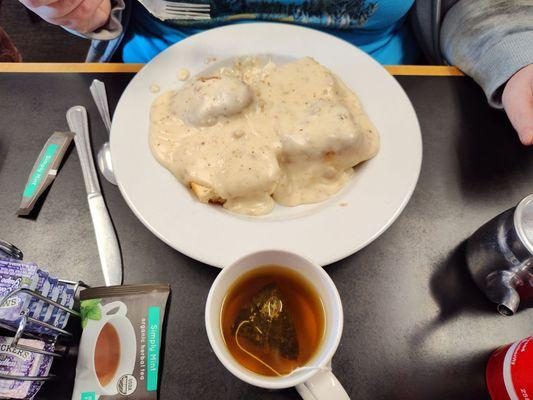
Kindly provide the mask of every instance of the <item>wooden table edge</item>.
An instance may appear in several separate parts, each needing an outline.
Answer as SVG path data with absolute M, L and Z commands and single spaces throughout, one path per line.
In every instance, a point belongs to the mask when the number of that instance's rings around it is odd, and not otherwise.
M 145 64 L 102 63 L 0 63 L 0 72 L 9 73 L 134 73 L 139 71 Z M 403 65 L 392 65 L 388 66 L 383 66 L 393 75 L 438 76 L 461 76 L 465 75 L 457 68 L 452 66 L 437 66 Z

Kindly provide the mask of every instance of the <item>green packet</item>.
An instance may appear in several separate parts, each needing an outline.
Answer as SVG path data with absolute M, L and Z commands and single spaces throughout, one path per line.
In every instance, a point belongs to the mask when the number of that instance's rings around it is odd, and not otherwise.
M 16 213 L 21 216 L 26 216 L 30 214 L 39 198 L 51 184 L 54 180 L 56 176 L 62 160 L 74 136 L 74 133 L 68 132 L 54 132 L 45 144 L 33 166 L 24 190 L 20 205 Z
M 98 400 L 101 396 L 106 399 L 138 399 L 146 400 L 157 399 L 160 347 L 162 339 L 166 305 L 170 291 L 170 286 L 166 284 L 143 284 L 90 288 L 80 292 L 80 305 L 83 331 L 80 343 L 76 371 L 76 376 L 72 400 Z

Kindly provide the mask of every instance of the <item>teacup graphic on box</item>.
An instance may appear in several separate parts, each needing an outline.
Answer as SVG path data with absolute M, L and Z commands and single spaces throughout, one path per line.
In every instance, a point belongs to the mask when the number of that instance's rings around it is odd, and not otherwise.
M 122 301 L 114 301 L 104 305 L 100 305 L 100 299 L 86 301 L 82 306 L 82 324 L 84 331 L 79 348 L 78 363 L 87 366 L 83 373 L 78 376 L 75 383 L 73 399 L 88 400 L 96 400 L 102 395 L 127 394 L 135 390 L 137 383 L 132 374 L 135 366 L 136 356 L 136 343 L 135 332 L 130 320 L 126 317 L 127 307 Z

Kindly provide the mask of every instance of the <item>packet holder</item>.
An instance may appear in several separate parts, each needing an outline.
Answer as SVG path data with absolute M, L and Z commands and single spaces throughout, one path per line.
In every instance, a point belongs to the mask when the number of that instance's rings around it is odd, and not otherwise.
M 14 338 L 6 336 L 0 336 L 0 356 L 2 359 L 0 366 L 0 398 L 25 399 L 29 400 L 33 399 L 45 381 L 49 380 L 54 376 L 48 375 L 53 361 L 53 357 L 19 349 L 12 345 Z M 45 342 L 41 340 L 25 339 L 21 339 L 18 343 L 31 344 L 36 347 L 50 351 L 54 350 L 54 344 Z
M 63 356 L 65 352 L 65 345 L 56 346 L 61 335 L 71 339 L 73 335 L 65 329 L 70 315 L 81 317 L 81 313 L 74 309 L 75 297 L 80 287 L 89 288 L 81 281 L 76 282 L 54 278 L 33 263 L 24 263 L 22 252 L 8 242 L 0 240 L 0 309 L 4 308 L 0 322 L 0 328 L 14 333 L 13 337 L 0 335 L 0 352 L 2 356 L 4 368 L 0 372 L 0 398 L 33 399 L 45 382 L 56 377 L 49 373 L 54 358 Z M 9 357 L 19 359 L 18 363 L 7 363 Z M 29 364 L 33 366 L 31 370 L 26 370 Z
M 19 340 L 24 337 L 35 339 L 40 339 L 54 344 L 60 335 L 72 337 L 72 333 L 67 331 L 52 324 L 53 321 L 47 322 L 35 318 L 30 316 L 31 310 L 27 308 L 21 311 L 21 317 L 17 327 L 2 323 L 0 323 L 1 327 L 15 333 L 12 346 L 18 349 L 55 357 L 59 357 L 63 354 L 56 352 L 32 347 L 20 344 Z M 23 287 L 18 287 L 5 295 L 0 301 L 0 307 L 15 295 L 26 294 L 29 298 L 40 300 L 46 304 L 48 308 L 57 309 L 64 315 L 72 315 L 79 318 L 82 315 L 77 311 L 71 308 L 73 302 L 64 305 L 47 297 L 35 290 Z M 57 280 L 63 285 L 71 290 L 75 294 L 80 287 L 88 288 L 88 286 L 82 282 L 74 282 L 66 280 Z M 7 379 L 0 374 L 0 379 L 31 380 L 48 380 L 48 376 L 38 377 L 16 377 L 10 376 Z M 35 324 L 43 328 L 36 332 L 33 328 L 31 332 L 26 328 L 30 324 Z

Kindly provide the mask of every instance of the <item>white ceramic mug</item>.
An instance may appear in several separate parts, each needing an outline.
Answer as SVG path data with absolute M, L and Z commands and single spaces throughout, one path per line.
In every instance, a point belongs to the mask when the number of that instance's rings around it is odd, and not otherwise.
M 341 337 L 343 325 L 343 314 L 341 300 L 335 285 L 327 273 L 318 265 L 296 254 L 279 250 L 269 250 L 249 254 L 223 269 L 216 278 L 210 290 L 207 300 L 205 314 L 206 329 L 211 346 L 221 363 L 233 374 L 240 379 L 255 386 L 271 389 L 281 389 L 295 386 L 304 400 L 344 400 L 349 398 L 345 390 L 330 370 L 331 360 L 338 346 Z M 220 316 L 224 298 L 232 284 L 245 273 L 254 269 L 266 265 L 279 265 L 293 270 L 304 276 L 313 286 L 321 298 L 325 309 L 326 330 L 323 342 L 309 363 L 287 375 L 279 377 L 270 377 L 257 374 L 240 365 L 233 357 L 225 345 L 220 326 Z
M 78 356 L 78 365 L 85 366 L 82 374 L 77 374 L 73 398 L 80 398 L 82 392 L 94 392 L 96 396 L 105 395 L 116 395 L 118 392 L 117 384 L 120 378 L 126 375 L 132 374 L 135 366 L 136 354 L 136 341 L 135 332 L 130 320 L 126 317 L 127 307 L 122 301 L 115 301 L 101 306 L 101 320 L 95 320 L 89 319 L 83 333 L 79 348 L 80 352 Z M 107 385 L 103 386 L 100 382 L 96 373 L 94 362 L 97 341 L 101 331 L 107 323 L 111 324 L 116 330 L 119 337 L 120 345 L 120 358 L 117 369 L 112 379 Z

